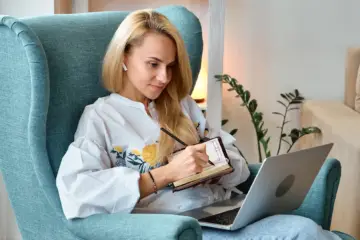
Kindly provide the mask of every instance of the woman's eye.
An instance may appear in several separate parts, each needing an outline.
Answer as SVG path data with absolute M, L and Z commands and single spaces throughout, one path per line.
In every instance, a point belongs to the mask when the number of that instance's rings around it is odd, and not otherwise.
M 150 62 L 149 64 L 152 68 L 156 68 L 158 65 L 158 63 L 154 62 Z

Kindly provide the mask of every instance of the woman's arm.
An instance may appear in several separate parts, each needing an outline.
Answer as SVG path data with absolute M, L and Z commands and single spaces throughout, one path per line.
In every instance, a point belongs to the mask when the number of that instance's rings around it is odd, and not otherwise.
M 172 158 L 171 161 L 167 165 L 151 170 L 151 175 L 148 173 L 141 174 L 139 182 L 140 196 L 142 198 L 147 196 L 155 192 L 154 185 L 155 184 L 157 190 L 162 189 L 170 183 L 202 171 L 204 167 L 208 165 L 208 157 L 206 154 L 206 148 L 205 144 L 196 144 L 198 145 L 189 146 L 183 151 Z M 153 176 L 154 180 L 150 177 Z
M 85 137 L 80 137 L 71 144 L 63 158 L 56 178 L 56 183 L 58 190 L 64 213 L 67 219 L 78 218 L 82 218 L 99 213 L 130 212 L 138 202 L 140 195 L 138 182 L 141 174 L 136 170 L 125 167 L 112 167 L 111 161 L 105 149 L 92 140 Z
M 172 183 L 172 178 L 168 169 L 168 165 L 166 165 L 152 170 L 151 169 L 151 173 L 154 179 L 156 186 L 157 190 L 159 190 L 165 187 L 170 183 Z M 153 193 L 154 193 L 154 183 L 148 172 L 140 175 L 139 183 L 140 193 L 140 198 L 143 198 Z
M 200 138 L 211 138 L 215 137 L 220 136 L 222 140 L 231 164 L 235 170 L 233 172 L 222 177 L 220 179 L 218 183 L 222 185 L 225 188 L 231 188 L 238 185 L 243 182 L 249 177 L 250 173 L 247 165 L 245 160 L 239 153 L 237 149 L 233 145 L 236 140 L 233 136 L 226 132 L 222 130 L 217 133 L 213 132 L 211 126 L 209 126 L 201 110 L 194 100 L 189 96 L 182 101 L 183 107 L 190 117 L 194 123 L 197 128 Z

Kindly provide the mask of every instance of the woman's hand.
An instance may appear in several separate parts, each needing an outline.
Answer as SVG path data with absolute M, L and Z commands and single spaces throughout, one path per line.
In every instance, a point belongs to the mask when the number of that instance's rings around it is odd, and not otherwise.
M 186 177 L 202 172 L 203 170 L 208 164 L 209 157 L 206 153 L 206 144 L 196 144 L 198 145 L 189 146 L 179 153 L 171 157 L 167 166 L 169 179 L 173 182 Z

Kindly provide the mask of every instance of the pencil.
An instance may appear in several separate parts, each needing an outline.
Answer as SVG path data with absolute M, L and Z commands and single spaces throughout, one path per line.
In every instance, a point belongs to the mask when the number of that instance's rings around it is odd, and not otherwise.
M 173 134 L 164 128 L 162 126 L 160 129 L 171 137 L 178 142 L 186 147 L 187 146 L 188 146 L 185 142 L 180 139 Z M 209 159 L 208 163 L 212 165 L 214 165 L 216 164 L 212 163 Z
M 170 132 L 164 128 L 162 127 L 163 128 L 159 128 L 175 140 L 185 146 L 189 146 L 187 144 L 174 135 Z

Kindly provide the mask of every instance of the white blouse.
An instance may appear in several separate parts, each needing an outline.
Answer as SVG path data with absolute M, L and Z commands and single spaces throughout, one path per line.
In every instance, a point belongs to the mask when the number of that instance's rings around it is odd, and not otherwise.
M 82 218 L 95 214 L 121 212 L 129 213 L 134 212 L 144 212 L 177 213 L 210 204 L 216 201 L 228 199 L 235 186 L 246 180 L 250 173 L 245 161 L 233 145 L 235 139 L 229 134 L 223 131 L 217 134 L 211 131 L 201 110 L 193 99 L 189 95 L 181 101 L 182 108 L 185 115 L 190 118 L 195 125 L 201 138 L 208 137 L 221 136 L 232 165 L 236 171 L 222 177 L 218 184 L 199 186 L 175 192 L 169 187 L 159 190 L 157 194 L 152 194 L 140 200 L 139 182 L 140 174 L 160 166 L 156 161 L 156 147 L 160 133 L 160 128 L 157 121 L 157 114 L 153 101 L 149 105 L 149 110 L 151 117 L 147 114 L 144 105 L 113 93 L 108 96 L 100 98 L 94 103 L 86 107 L 80 119 L 74 139 L 63 158 L 57 175 L 56 182 L 63 210 L 67 219 Z M 176 144 L 175 148 L 180 148 L 181 144 Z

